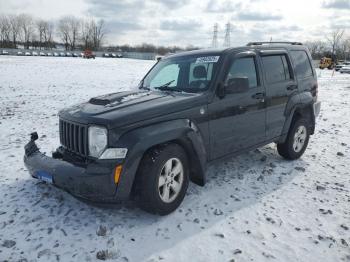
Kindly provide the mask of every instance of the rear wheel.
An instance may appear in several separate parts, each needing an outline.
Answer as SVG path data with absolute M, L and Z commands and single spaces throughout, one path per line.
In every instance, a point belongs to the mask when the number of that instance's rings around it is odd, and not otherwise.
M 297 159 L 301 157 L 305 151 L 307 147 L 310 135 L 309 132 L 307 119 L 303 118 L 299 118 L 292 122 L 286 141 L 282 143 L 277 144 L 277 149 L 279 154 L 283 157 L 287 159 L 292 160 Z
M 141 163 L 137 174 L 138 178 L 136 192 L 139 205 L 145 211 L 161 215 L 166 215 L 174 211 L 181 203 L 185 195 L 189 181 L 188 174 L 189 167 L 186 153 L 178 144 L 170 144 L 160 148 L 156 148 L 147 153 L 144 157 Z

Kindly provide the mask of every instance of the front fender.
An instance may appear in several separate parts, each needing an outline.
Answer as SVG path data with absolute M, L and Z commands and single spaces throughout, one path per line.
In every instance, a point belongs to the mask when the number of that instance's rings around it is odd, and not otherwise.
M 118 185 L 117 196 L 120 199 L 128 199 L 130 195 L 134 182 L 138 167 L 143 156 L 146 151 L 154 146 L 172 141 L 176 142 L 183 146 L 189 157 L 189 160 L 191 164 L 191 180 L 200 185 L 204 185 L 205 181 L 205 168 L 207 160 L 207 155 L 203 140 L 198 128 L 196 127 L 195 123 L 187 119 L 180 119 L 176 120 L 168 121 L 135 129 L 124 134 L 119 138 L 118 147 L 128 148 L 128 153 L 124 163 L 121 177 Z

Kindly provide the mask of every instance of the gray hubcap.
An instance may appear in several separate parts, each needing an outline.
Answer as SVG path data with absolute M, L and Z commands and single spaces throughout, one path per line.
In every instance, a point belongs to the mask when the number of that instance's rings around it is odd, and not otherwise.
M 296 153 L 300 152 L 304 146 L 307 135 L 307 130 L 305 126 L 299 126 L 296 131 L 295 136 L 294 134 L 293 148 Z
M 158 183 L 158 187 L 159 195 L 163 202 L 170 203 L 176 199 L 180 192 L 182 187 L 184 175 L 184 171 L 183 166 L 181 162 L 178 158 L 171 158 L 166 162 L 161 170 Z

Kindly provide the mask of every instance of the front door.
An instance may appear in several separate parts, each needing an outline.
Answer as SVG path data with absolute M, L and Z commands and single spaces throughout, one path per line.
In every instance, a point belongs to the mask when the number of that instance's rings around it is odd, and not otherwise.
M 264 102 L 265 92 L 260 80 L 258 68 L 255 53 L 250 52 L 248 53 L 242 53 L 232 56 L 226 67 L 227 71 L 222 80 L 225 85 L 233 78 L 238 77 L 247 77 L 249 81 L 249 90 L 242 93 L 225 94 L 224 98 L 215 97 L 212 103 L 208 105 L 209 114 L 210 142 L 211 153 L 209 158 L 215 159 L 243 149 L 248 148 L 265 140 L 265 113 Z

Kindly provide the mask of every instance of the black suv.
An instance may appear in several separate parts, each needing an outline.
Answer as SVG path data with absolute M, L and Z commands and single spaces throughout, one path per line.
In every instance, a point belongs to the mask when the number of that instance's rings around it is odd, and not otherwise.
M 40 179 L 66 190 L 76 196 L 94 201 L 113 202 L 129 199 L 136 199 L 142 208 L 150 212 L 165 215 L 175 210 L 183 200 L 190 180 L 199 185 L 204 185 L 206 180 L 206 165 L 212 161 L 253 149 L 274 142 L 280 155 L 291 160 L 299 158 L 304 152 L 315 129 L 315 118 L 320 110 L 320 104 L 317 100 L 318 85 L 310 54 L 307 48 L 300 43 L 283 42 L 277 43 L 254 42 L 242 47 L 219 50 L 203 50 L 180 53 L 159 60 L 140 82 L 138 91 L 120 92 L 93 98 L 88 102 L 62 110 L 59 114 L 59 133 L 61 146 L 49 157 L 41 153 L 35 143 L 38 134 L 33 133 L 30 141 L 25 147 L 24 161 L 32 177 Z

